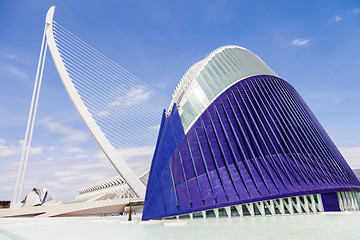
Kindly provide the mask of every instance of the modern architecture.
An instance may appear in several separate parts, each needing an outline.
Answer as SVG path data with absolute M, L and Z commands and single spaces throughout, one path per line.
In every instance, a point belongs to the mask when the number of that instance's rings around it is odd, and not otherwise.
M 168 111 L 164 111 L 149 177 L 142 220 L 166 218 L 183 218 L 231 216 L 288 214 L 359 209 L 360 183 L 328 135 L 297 91 L 287 82 L 274 73 L 261 59 L 249 50 L 236 46 L 225 46 L 217 49 L 191 67 L 186 73 L 176 88 Z

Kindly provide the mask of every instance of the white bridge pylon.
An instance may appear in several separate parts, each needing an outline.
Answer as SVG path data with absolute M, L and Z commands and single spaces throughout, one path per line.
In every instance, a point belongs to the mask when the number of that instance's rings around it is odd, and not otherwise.
M 53 20 L 55 8 L 53 5 L 47 12 L 43 39 L 29 117 L 19 169 L 19 173 L 16 184 L 13 203 L 19 203 L 22 195 L 33 129 L 40 89 L 46 51 L 48 46 L 59 75 L 75 107 L 89 130 L 111 163 L 139 199 L 145 197 L 145 186 L 134 173 L 122 157 L 123 154 L 134 155 L 150 158 L 154 148 L 158 131 L 157 126 L 160 122 L 161 110 L 169 103 L 168 99 L 160 94 L 112 61 L 75 36 Z M 154 111 L 154 106 L 158 107 Z
M 47 26 L 46 31 L 47 43 L 53 59 L 55 65 L 62 81 L 72 101 L 83 120 L 103 151 L 122 177 L 128 184 L 138 197 L 145 198 L 145 187 L 121 157 L 116 150 L 110 143 L 92 116 L 89 112 L 83 101 L 80 97 L 70 77 L 61 57 L 54 38 L 53 31 L 53 19 L 55 8 L 53 5 L 48 11 L 46 18 L 46 24 Z

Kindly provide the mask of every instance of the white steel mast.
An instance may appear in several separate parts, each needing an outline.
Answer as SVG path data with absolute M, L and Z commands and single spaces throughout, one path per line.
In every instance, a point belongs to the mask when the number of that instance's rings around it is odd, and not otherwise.
M 44 67 L 47 49 L 47 40 L 45 36 L 48 26 L 45 22 L 45 25 L 38 64 L 32 98 L 27 124 L 25 135 L 22 145 L 22 151 L 19 166 L 16 184 L 15 186 L 13 200 L 11 204 L 11 208 L 20 208 L 21 204 L 22 197 L 25 180 L 27 167 L 31 145 L 32 138 L 37 109 L 40 92 Z

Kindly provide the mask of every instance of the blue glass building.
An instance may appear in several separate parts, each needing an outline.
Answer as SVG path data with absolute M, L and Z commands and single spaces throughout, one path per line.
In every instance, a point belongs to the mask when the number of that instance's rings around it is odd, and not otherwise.
M 235 46 L 226 46 L 215 50 L 188 70 L 176 88 L 168 111 L 164 111 L 156 147 L 152 162 L 147 188 L 143 214 L 143 220 L 175 217 L 195 217 L 291 214 L 359 209 L 360 183 L 330 138 L 297 91 L 288 83 L 279 77 L 259 58 L 247 49 Z

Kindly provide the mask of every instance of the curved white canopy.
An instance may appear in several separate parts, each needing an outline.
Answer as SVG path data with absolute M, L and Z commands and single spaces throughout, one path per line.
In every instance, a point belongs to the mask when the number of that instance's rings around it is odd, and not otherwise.
M 201 114 L 220 94 L 235 83 L 250 76 L 261 75 L 268 75 L 277 76 L 259 57 L 247 49 L 237 46 L 224 46 L 217 49 L 210 53 L 207 57 L 193 65 L 184 75 L 175 90 L 173 96 L 169 109 L 171 111 L 173 104 L 177 105 L 185 132 L 188 130 Z

